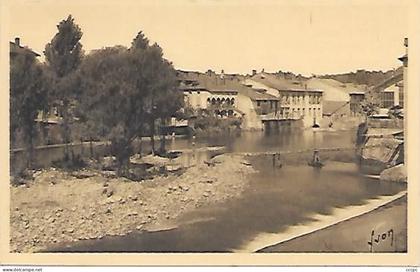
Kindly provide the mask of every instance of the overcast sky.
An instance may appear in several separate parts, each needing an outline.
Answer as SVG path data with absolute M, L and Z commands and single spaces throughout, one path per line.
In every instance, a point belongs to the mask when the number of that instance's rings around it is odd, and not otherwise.
M 89 6 L 82 1 L 20 0 L 9 3 L 9 37 L 11 41 L 18 35 L 22 43 L 41 53 L 57 31 L 56 24 L 71 13 L 83 31 L 82 45 L 86 51 L 119 44 L 128 46 L 138 31 L 142 30 L 152 42 L 156 42 L 163 48 L 165 57 L 172 61 L 176 68 L 205 71 L 210 68 L 219 72 L 222 68 L 228 73 L 250 73 L 252 69 L 271 71 L 291 71 L 307 75 L 312 74 L 337 73 L 353 71 L 358 69 L 379 70 L 387 70 L 401 66 L 397 58 L 404 53 L 403 38 L 407 36 L 407 1 L 380 0 L 376 1 L 313 0 L 281 1 L 223 1 L 219 0 L 175 1 L 89 1 Z

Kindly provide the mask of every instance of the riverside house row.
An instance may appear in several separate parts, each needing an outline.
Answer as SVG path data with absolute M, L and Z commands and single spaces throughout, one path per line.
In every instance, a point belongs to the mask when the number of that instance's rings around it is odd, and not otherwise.
M 302 127 L 309 127 L 315 124 L 324 125 L 332 120 L 356 115 L 358 111 L 356 104 L 360 103 L 360 99 L 364 99 L 363 86 L 342 83 L 331 79 L 325 79 L 313 77 L 309 78 L 299 77 L 287 74 L 269 73 L 262 71 L 258 73 L 254 70 L 252 75 L 226 74 L 222 71 L 220 75 L 210 70 L 205 73 L 193 71 L 186 71 L 178 70 L 178 77 L 180 84 L 180 89 L 183 93 L 185 104 L 193 110 L 206 110 L 211 112 L 219 118 L 226 118 L 233 117 L 242 118 L 242 129 L 261 129 L 273 125 L 282 125 Z

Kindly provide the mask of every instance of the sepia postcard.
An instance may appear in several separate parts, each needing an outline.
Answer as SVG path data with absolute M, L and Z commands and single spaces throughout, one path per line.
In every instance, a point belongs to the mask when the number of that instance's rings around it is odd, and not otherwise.
M 16 265 L 387 265 L 419 266 L 419 134 L 420 71 L 419 66 L 420 2 L 381 0 L 295 0 L 241 1 L 237 0 L 113 1 L 16 0 L 0 2 L 1 34 L 1 175 L 0 263 Z

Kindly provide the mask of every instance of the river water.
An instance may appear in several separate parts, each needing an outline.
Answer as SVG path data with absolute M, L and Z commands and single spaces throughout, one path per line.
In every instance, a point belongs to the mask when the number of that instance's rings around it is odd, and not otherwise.
M 344 159 L 337 161 L 329 160 L 322 169 L 315 169 L 305 163 L 297 164 L 289 164 L 285 162 L 282 168 L 272 166 L 270 158 L 262 156 L 250 157 L 251 164 L 259 171 L 250 177 L 250 184 L 240 198 L 230 200 L 225 203 L 198 209 L 179 218 L 176 229 L 151 232 L 134 232 L 122 237 L 107 237 L 97 240 L 82 241 L 52 250 L 62 252 L 231 252 L 243 247 L 261 233 L 281 233 L 291 226 L 309 224 L 315 220 L 314 214 L 330 215 L 334 209 L 364 204 L 373 199 L 383 196 L 390 196 L 406 189 L 404 185 L 392 183 L 386 183 L 364 177 L 359 173 L 357 164 L 350 159 Z M 262 132 L 252 132 L 236 135 L 215 137 L 192 140 L 185 139 L 168 142 L 169 148 L 180 149 L 195 147 L 222 145 L 226 146 L 229 152 L 250 152 L 296 150 L 325 147 L 347 147 L 354 144 L 355 131 L 326 132 L 314 132 L 310 130 L 288 130 L 278 134 L 266 134 Z

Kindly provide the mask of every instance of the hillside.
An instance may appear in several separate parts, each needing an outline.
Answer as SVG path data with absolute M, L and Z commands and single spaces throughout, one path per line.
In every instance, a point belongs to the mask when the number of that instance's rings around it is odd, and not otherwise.
M 360 85 L 364 85 L 373 86 L 377 85 L 389 78 L 399 71 L 402 67 L 397 68 L 399 69 L 394 70 L 390 70 L 385 72 L 381 71 L 374 71 L 358 70 L 355 72 L 346 73 L 342 74 L 334 74 L 324 75 L 320 76 L 321 78 L 332 79 L 345 83 L 352 83 Z

